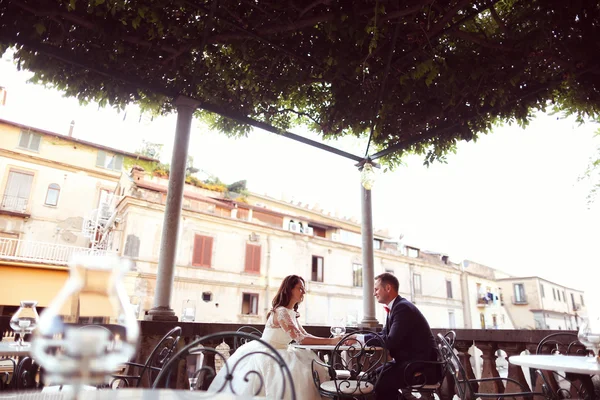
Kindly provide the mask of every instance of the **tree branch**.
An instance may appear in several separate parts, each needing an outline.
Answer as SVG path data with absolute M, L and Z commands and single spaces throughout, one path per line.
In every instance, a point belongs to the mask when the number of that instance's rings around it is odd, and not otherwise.
M 504 34 L 507 38 L 509 36 L 509 32 L 506 26 L 500 17 L 495 9 L 494 5 L 492 5 L 489 9 L 492 16 L 494 20 L 498 25 L 500 29 Z
M 490 42 L 481 37 L 471 33 L 458 29 L 451 32 L 451 35 L 477 44 L 483 47 L 508 52 L 513 52 L 518 51 L 507 46 Z

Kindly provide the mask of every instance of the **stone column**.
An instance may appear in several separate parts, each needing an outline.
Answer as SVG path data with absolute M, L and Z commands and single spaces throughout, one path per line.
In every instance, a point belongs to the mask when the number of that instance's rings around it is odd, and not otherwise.
M 184 187 L 189 140 L 193 114 L 199 102 L 180 95 L 176 100 L 175 104 L 177 108 L 177 123 L 170 169 L 169 181 L 163 222 L 157 278 L 153 308 L 145 315 L 145 320 L 164 321 L 177 321 L 174 311 L 170 308 L 170 303 L 174 278 L 174 273 L 177 251 L 178 238 Z
M 374 262 L 372 213 L 371 194 L 371 190 L 367 190 L 361 184 L 361 199 L 362 221 L 361 234 L 362 232 L 362 256 L 363 266 L 362 270 L 363 284 L 363 319 L 360 324 L 360 328 L 369 328 L 376 327 L 379 323 L 375 316 L 375 301 L 373 296 L 374 282 Z

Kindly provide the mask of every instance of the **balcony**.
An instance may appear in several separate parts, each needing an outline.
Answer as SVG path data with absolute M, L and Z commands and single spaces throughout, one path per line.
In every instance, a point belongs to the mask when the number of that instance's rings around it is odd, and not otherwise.
M 72 256 L 79 254 L 85 254 L 104 255 L 113 253 L 103 250 L 93 250 L 88 248 L 50 243 L 32 241 L 8 238 L 0 238 L 0 259 L 3 260 L 59 265 L 66 265 Z
M 27 210 L 28 202 L 28 198 L 16 196 L 6 195 L 6 194 L 2 196 L 0 207 L 0 212 L 4 212 L 10 214 L 24 215 L 28 215 Z

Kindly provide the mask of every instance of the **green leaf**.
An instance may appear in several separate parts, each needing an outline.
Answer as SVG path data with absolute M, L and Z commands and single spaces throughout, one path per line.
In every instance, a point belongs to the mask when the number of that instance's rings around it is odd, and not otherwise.
M 42 35 L 46 30 L 46 28 L 44 24 L 40 22 L 40 23 L 35 24 L 35 28 L 37 33 L 40 35 Z

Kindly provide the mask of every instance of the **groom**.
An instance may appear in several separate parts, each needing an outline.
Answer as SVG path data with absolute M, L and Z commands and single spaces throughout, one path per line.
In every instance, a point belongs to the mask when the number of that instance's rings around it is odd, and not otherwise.
M 376 399 L 394 399 L 398 397 L 398 390 L 416 383 L 423 384 L 422 376 L 426 379 L 426 384 L 433 384 L 440 380 L 442 372 L 439 365 L 417 366 L 418 372 L 422 374 L 417 383 L 405 382 L 405 373 L 409 363 L 415 361 L 437 361 L 437 353 L 435 341 L 427 321 L 415 305 L 406 299 L 398 295 L 399 281 L 395 276 L 389 273 L 384 273 L 375 277 L 374 290 L 374 296 L 379 303 L 383 304 L 387 314 L 385 328 L 378 334 L 368 334 L 363 337 L 363 343 L 373 340 L 380 340 L 384 342 L 393 361 L 386 364 L 380 372 L 380 377 L 375 388 Z M 411 369 L 410 375 L 416 372 Z

